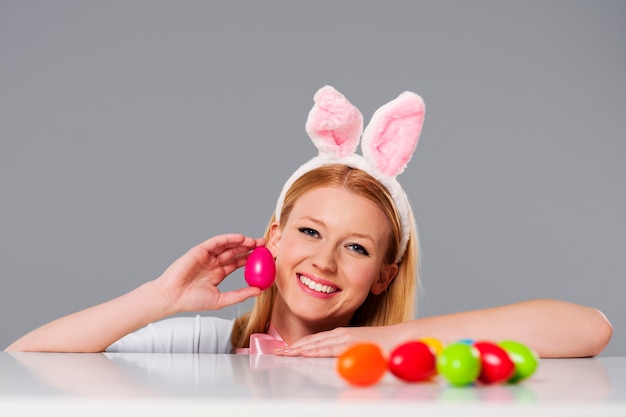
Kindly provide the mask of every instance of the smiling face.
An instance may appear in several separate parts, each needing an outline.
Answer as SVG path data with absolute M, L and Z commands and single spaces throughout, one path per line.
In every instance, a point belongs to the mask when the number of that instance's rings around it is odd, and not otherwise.
M 353 314 L 370 293 L 379 294 L 385 289 L 397 271 L 397 265 L 384 262 L 390 239 L 390 225 L 382 210 L 370 200 L 339 187 L 320 187 L 303 194 L 297 201 L 282 228 L 277 224 L 272 224 L 268 246 L 276 258 L 277 273 L 276 280 L 277 294 L 271 320 L 283 338 L 298 338 L 311 333 L 349 324 Z

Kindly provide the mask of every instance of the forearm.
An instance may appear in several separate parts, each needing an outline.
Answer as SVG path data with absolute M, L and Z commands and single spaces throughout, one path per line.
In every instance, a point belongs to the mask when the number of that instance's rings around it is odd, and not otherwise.
M 50 322 L 30 332 L 6 348 L 7 351 L 43 351 L 66 352 L 101 352 L 109 345 L 125 335 L 161 318 L 175 313 L 167 301 L 160 292 L 156 290 L 153 282 L 149 282 L 126 294 L 106 302 L 69 315 Z
M 542 357 L 584 357 L 597 355 L 607 346 L 612 334 L 612 327 L 604 315 L 595 309 L 575 304 L 554 300 L 533 300 L 499 307 L 424 318 L 400 324 L 397 333 L 404 338 L 420 338 L 429 336 L 437 338 L 445 344 L 462 339 L 479 339 L 496 341 L 507 339 L 516 340 L 529 346 Z

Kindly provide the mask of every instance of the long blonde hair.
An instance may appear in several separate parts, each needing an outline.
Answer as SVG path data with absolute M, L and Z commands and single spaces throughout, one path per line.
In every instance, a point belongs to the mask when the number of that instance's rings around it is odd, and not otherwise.
M 400 244 L 401 224 L 397 209 L 387 189 L 379 182 L 364 171 L 341 164 L 322 166 L 306 173 L 296 180 L 286 194 L 280 217 L 280 227 L 284 226 L 297 200 L 304 194 L 316 188 L 328 186 L 340 187 L 365 198 L 373 202 L 382 209 L 391 226 L 390 240 L 384 260 L 388 264 L 393 263 Z M 350 326 L 381 326 L 395 324 L 414 318 L 416 303 L 416 293 L 419 282 L 419 246 L 418 235 L 411 209 L 409 209 L 411 228 L 407 247 L 399 264 L 397 274 L 385 291 L 378 295 L 369 294 L 361 306 L 354 312 Z M 274 284 L 256 299 L 252 310 L 236 319 L 231 338 L 233 349 L 248 347 L 250 334 L 267 332 L 277 290 Z M 269 240 L 269 229 L 275 218 L 273 214 L 265 233 L 265 238 Z

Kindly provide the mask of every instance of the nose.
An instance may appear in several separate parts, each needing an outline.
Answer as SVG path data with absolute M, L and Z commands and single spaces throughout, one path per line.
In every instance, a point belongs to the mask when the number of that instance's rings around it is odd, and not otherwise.
M 323 244 L 317 249 L 319 249 L 313 256 L 313 265 L 317 268 L 322 271 L 332 272 L 336 271 L 337 267 L 336 257 L 337 255 L 335 246 L 331 244 Z

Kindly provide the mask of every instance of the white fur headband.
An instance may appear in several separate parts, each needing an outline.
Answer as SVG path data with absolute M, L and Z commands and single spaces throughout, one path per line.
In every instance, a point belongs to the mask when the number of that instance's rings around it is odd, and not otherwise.
M 298 168 L 287 181 L 283 187 L 276 206 L 276 220 L 279 220 L 286 192 L 296 180 L 305 173 L 321 166 L 333 164 L 342 164 L 365 171 L 384 185 L 392 196 L 401 219 L 402 232 L 401 241 L 395 261 L 399 263 L 405 251 L 411 227 L 410 208 L 406 194 L 396 178 L 406 167 L 412 156 L 419 139 L 423 124 L 425 109 L 423 98 L 406 90 L 395 99 L 380 107 L 373 115 L 367 127 L 363 131 L 363 115 L 344 96 L 331 86 L 324 86 L 315 93 L 314 105 L 309 114 L 306 124 L 306 131 L 320 153 Z M 361 139 L 362 156 L 355 153 L 360 140 Z

